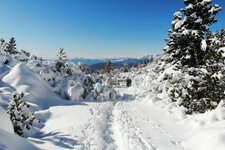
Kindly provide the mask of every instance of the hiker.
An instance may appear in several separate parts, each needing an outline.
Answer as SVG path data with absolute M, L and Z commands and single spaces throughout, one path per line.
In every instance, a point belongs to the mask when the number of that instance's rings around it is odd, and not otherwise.
M 127 87 L 131 87 L 132 80 L 129 78 L 128 79 L 127 77 L 126 82 Z

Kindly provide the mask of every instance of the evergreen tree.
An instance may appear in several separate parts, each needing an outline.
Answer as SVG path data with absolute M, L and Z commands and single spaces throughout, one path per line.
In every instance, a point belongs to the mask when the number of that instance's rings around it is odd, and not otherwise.
M 164 50 L 165 50 L 165 53 L 169 56 L 166 59 L 167 62 L 173 62 L 175 63 L 180 60 L 182 51 L 181 51 L 180 47 L 181 43 L 181 38 L 180 38 L 182 34 L 181 28 L 183 24 L 182 18 L 182 14 L 179 10 L 178 12 L 174 13 L 174 18 L 171 24 L 171 29 L 169 31 L 169 36 L 167 40 L 166 38 L 167 46 Z
M 217 32 L 215 36 L 217 37 L 215 38 L 219 41 L 216 42 L 218 42 L 218 46 L 221 47 L 225 47 L 225 29 L 223 28 Z
M 150 59 L 146 58 L 145 57 L 143 64 L 146 66 L 150 61 Z
M 154 61 L 154 57 L 152 55 L 149 61 L 152 62 Z
M 225 96 L 224 92 L 225 90 L 225 77 L 224 62 L 223 51 L 220 50 L 221 45 L 218 45 L 217 39 L 223 40 L 221 39 L 218 33 L 217 38 L 216 38 L 214 33 L 209 30 L 209 26 L 216 22 L 215 15 L 222 9 L 217 5 L 212 5 L 212 0 L 183 0 L 186 7 L 179 12 L 174 14 L 174 19 L 172 22 L 172 26 L 169 32 L 169 38 L 165 41 L 167 41 L 167 46 L 165 49 L 165 53 L 168 57 L 166 61 L 176 65 L 175 70 L 179 71 L 175 78 L 173 73 L 165 75 L 165 80 L 167 80 L 171 83 L 171 87 L 168 88 L 168 92 L 170 97 L 172 101 L 178 101 L 179 99 L 179 104 L 185 106 L 187 109 L 187 113 L 199 112 L 202 113 L 210 109 L 214 109 Z M 183 76 L 188 76 L 188 79 L 183 78 Z
M 30 106 L 25 102 L 24 97 L 24 93 L 20 93 L 14 92 L 16 93 L 13 93 L 11 101 L 9 104 L 8 111 L 7 111 L 10 116 L 10 118 L 12 122 L 14 128 L 14 132 L 21 136 L 27 131 L 31 129 L 31 127 L 33 124 L 35 120 L 35 119 L 34 115 L 29 112 L 29 108 Z
M 129 65 L 128 64 L 124 64 L 123 68 L 123 72 L 129 72 Z
M 111 73 L 112 69 L 113 71 L 113 66 L 111 61 L 109 60 L 105 65 L 103 69 L 103 72 L 106 73 Z
M 88 65 L 82 63 L 78 65 L 80 66 L 78 67 L 82 70 L 81 71 L 87 74 L 90 74 L 94 72 Z
M 1 38 L 0 41 L 0 51 L 4 51 L 6 46 L 5 40 Z
M 9 53 L 10 54 L 16 54 L 17 53 L 16 48 L 16 40 L 12 37 L 8 43 L 7 44 L 5 51 Z
M 59 52 L 57 56 L 58 57 L 56 61 L 55 66 L 56 70 L 61 73 L 64 74 L 64 73 L 68 75 L 72 75 L 72 71 L 70 67 L 69 66 L 68 61 L 68 57 L 67 59 L 66 53 L 65 53 L 63 48 L 60 48 Z
M 133 67 L 136 68 L 137 68 L 139 64 L 138 63 L 134 63 Z
M 60 48 L 59 53 L 58 51 L 57 58 L 55 66 L 56 64 L 56 69 L 59 73 L 60 72 L 62 67 L 64 66 L 66 61 L 67 61 L 67 58 L 66 53 L 65 53 L 63 48 Z
M 217 5 L 212 5 L 212 0 L 184 0 L 185 8 L 180 10 L 182 11 L 175 14 L 175 18 L 172 24 L 168 41 L 166 51 L 171 57 L 172 55 L 171 61 L 176 62 L 180 62 L 184 66 L 186 65 L 190 67 L 198 67 L 204 65 L 205 59 L 205 51 L 210 51 L 207 46 L 209 44 L 206 38 L 207 34 L 209 30 L 209 26 L 217 21 L 215 15 L 222 9 Z M 182 20 L 182 16 L 181 12 L 185 15 Z

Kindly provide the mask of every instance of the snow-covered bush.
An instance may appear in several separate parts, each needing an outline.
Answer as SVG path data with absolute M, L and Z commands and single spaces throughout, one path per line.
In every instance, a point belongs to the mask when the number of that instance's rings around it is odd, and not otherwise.
M 100 84 L 101 83 L 97 83 L 94 85 L 94 89 L 88 94 L 90 95 L 87 95 L 87 99 L 92 100 L 106 101 L 111 100 L 115 100 L 117 96 L 117 95 L 116 91 L 112 87 L 105 84 L 106 83 Z
M 80 70 L 86 74 L 91 74 L 95 72 L 90 68 L 89 69 L 88 65 L 82 63 L 78 63 L 79 67 Z
M 104 89 L 104 96 L 108 89 L 109 91 L 114 87 L 110 87 L 102 84 L 109 78 L 105 79 L 100 76 L 101 75 L 96 74 L 84 64 L 76 64 L 70 61 L 67 57 L 64 49 L 60 49 L 60 50 L 57 56 L 57 59 L 53 60 L 43 60 L 43 59 L 30 54 L 30 53 L 23 50 L 19 51 L 16 48 L 16 42 L 14 38 L 12 38 L 9 43 L 6 42 L 2 39 L 0 42 L 0 67 L 1 69 L 0 74 L 0 78 L 4 77 L 10 70 L 12 68 L 18 63 L 22 63 L 36 72 L 44 80 L 51 86 L 52 86 L 54 91 L 62 97 L 66 99 L 75 100 L 83 100 L 89 98 L 93 100 L 100 100 L 96 97 L 102 93 L 98 93 L 92 97 L 89 95 L 93 95 L 94 87 L 95 83 L 100 83 Z M 108 96 L 111 97 L 113 96 Z
M 69 96 L 70 100 L 78 100 L 82 99 L 83 93 L 84 95 L 84 90 L 83 86 L 79 83 L 74 83 L 74 85 L 72 85 L 72 86 L 68 88 L 68 93 L 67 91 L 68 94 L 68 98 Z
M 84 96 L 84 88 L 82 84 L 76 80 L 68 79 L 67 80 L 63 80 L 56 85 L 56 89 L 57 93 L 59 93 L 63 98 L 75 101 L 78 101 L 83 100 Z
M 56 92 L 60 94 L 63 98 L 77 101 L 82 100 L 95 100 L 106 101 L 115 98 L 116 94 L 116 93 L 112 86 L 102 79 L 97 75 L 94 74 L 90 75 L 89 75 L 82 74 L 74 78 L 68 78 L 61 81 L 55 85 Z
M 10 116 L 10 118 L 12 122 L 14 128 L 14 132 L 21 136 L 26 135 L 28 135 L 30 131 L 31 132 L 33 124 L 36 124 L 38 121 L 30 111 L 29 108 L 30 107 L 26 102 L 24 99 L 24 93 L 20 93 L 14 92 L 16 93 L 13 93 L 11 101 L 9 104 L 8 111 L 7 111 Z
M 114 100 L 117 94 L 113 87 L 111 80 L 111 78 L 103 78 L 103 79 L 98 76 L 93 77 L 89 76 L 86 80 L 86 83 L 84 83 L 85 87 L 85 89 L 89 89 L 90 90 L 86 91 L 86 97 L 87 99 L 91 99 L 103 101 Z

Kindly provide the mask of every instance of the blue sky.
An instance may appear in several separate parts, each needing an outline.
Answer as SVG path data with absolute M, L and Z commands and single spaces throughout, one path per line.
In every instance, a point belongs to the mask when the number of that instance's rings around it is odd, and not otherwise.
M 0 18 L 1 22 L 0 29 L 0 36 L 7 40 L 11 37 L 16 37 L 18 50 L 22 48 L 35 54 L 48 58 L 54 58 L 59 49 L 64 47 L 70 58 L 77 57 L 85 57 L 89 58 L 104 57 L 117 57 L 122 56 L 139 57 L 148 54 L 160 54 L 165 44 L 164 40 L 167 36 L 167 31 L 173 18 L 173 13 L 183 7 L 183 0 L 1 0 L 0 7 Z M 217 25 L 213 25 L 213 31 L 225 26 L 225 10 L 218 15 L 218 21 Z M 222 0 L 214 0 L 214 2 L 225 8 L 225 2 Z

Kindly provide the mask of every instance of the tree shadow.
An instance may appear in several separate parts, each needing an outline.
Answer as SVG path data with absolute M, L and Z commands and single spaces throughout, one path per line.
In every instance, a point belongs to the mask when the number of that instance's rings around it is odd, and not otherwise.
M 8 148 L 6 146 L 2 145 L 0 145 L 0 150 L 6 150 Z
M 34 143 L 39 144 L 45 144 L 43 143 L 48 142 L 52 143 L 52 144 L 62 148 L 62 149 L 65 148 L 70 149 L 74 149 L 75 144 L 76 145 L 80 145 L 79 142 L 72 138 L 70 135 L 66 134 L 62 134 L 61 132 L 57 131 L 53 131 L 45 134 L 41 134 L 34 138 L 30 139 L 29 140 Z

